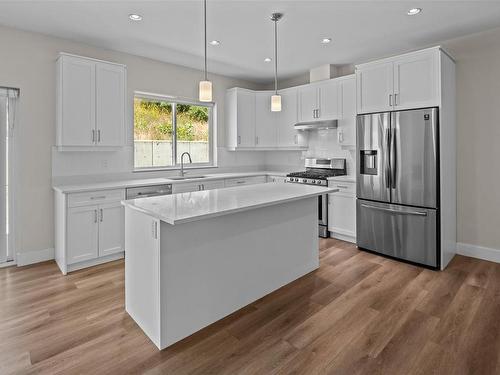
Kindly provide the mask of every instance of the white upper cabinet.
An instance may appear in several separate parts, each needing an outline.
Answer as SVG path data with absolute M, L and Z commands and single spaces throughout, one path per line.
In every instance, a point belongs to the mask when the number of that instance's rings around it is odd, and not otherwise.
M 310 122 L 316 120 L 316 115 L 318 107 L 318 89 L 316 85 L 306 85 L 298 88 L 299 112 L 299 122 Z
M 328 80 L 319 84 L 318 85 L 318 104 L 317 119 L 324 120 L 332 120 L 339 119 L 340 117 L 339 105 L 340 101 L 339 88 L 339 81 L 334 79 L 335 80 Z
M 338 142 L 341 146 L 350 146 L 352 147 L 356 145 L 356 83 L 355 76 L 353 75 L 341 80 L 339 84 L 340 89 L 341 115 L 338 124 L 337 134 Z
M 95 126 L 96 122 L 95 111 L 95 63 L 91 61 L 69 56 L 61 56 L 62 62 L 59 66 L 58 99 L 59 110 L 58 113 L 58 123 L 65 126 L 59 126 L 58 145 L 75 146 L 93 146 L 95 138 Z
M 282 96 L 282 110 L 278 116 L 278 145 L 282 147 L 305 147 L 307 144 L 307 140 L 306 133 L 295 130 L 294 126 L 298 121 L 298 93 L 296 88 L 291 88 L 282 90 L 278 93 Z
M 57 134 L 56 145 L 62 148 L 79 148 L 83 150 L 89 150 L 102 148 L 119 147 L 124 146 L 126 95 L 126 70 L 125 66 L 67 54 L 60 54 L 57 63 L 58 72 L 57 77 Z
M 439 59 L 440 49 L 436 47 L 428 49 L 378 61 L 360 65 L 356 67 L 357 92 L 357 113 L 365 113 L 411 109 L 440 106 L 440 76 Z
M 118 65 L 102 63 L 96 63 L 96 107 L 97 113 L 96 117 L 97 129 L 97 144 L 103 146 L 120 146 L 124 143 L 123 139 L 125 124 L 125 77 L 123 67 Z
M 388 111 L 392 110 L 393 98 L 393 63 L 391 62 L 374 63 L 365 65 L 361 67 L 357 68 L 356 74 L 357 82 L 357 97 L 358 113 L 367 113 L 384 111 Z
M 308 122 L 326 120 L 339 119 L 339 85 L 337 79 L 332 79 L 325 81 L 302 86 L 298 88 L 299 108 L 299 122 Z
M 226 139 L 228 147 L 232 148 L 251 147 L 255 147 L 255 131 L 256 109 L 255 102 L 256 96 L 254 91 L 238 88 L 233 88 L 226 91 L 226 100 L 225 104 L 226 108 Z
M 439 105 L 439 57 L 437 51 L 425 51 L 403 56 L 394 60 L 394 107 L 398 109 L 404 109 L 430 107 Z
M 277 144 L 277 123 L 281 112 L 271 112 L 271 97 L 273 93 L 269 91 L 263 91 L 261 92 L 256 92 L 255 106 L 255 114 L 256 118 L 255 125 L 255 147 L 275 147 Z
M 239 88 L 233 88 L 226 91 L 225 111 L 226 131 L 226 143 L 228 148 L 233 150 L 240 149 L 304 149 L 306 144 L 304 135 L 294 129 L 294 126 L 297 122 L 297 89 L 293 88 L 279 91 L 282 98 L 282 110 L 278 112 L 272 112 L 270 107 L 271 97 L 274 91 L 255 91 Z

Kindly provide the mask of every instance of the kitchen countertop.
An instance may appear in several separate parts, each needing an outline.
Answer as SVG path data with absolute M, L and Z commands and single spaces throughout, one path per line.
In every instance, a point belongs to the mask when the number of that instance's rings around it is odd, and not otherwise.
M 197 179 L 179 180 L 169 179 L 168 177 L 162 178 L 136 179 L 123 180 L 78 184 L 54 185 L 53 189 L 61 193 L 73 193 L 91 191 L 126 188 L 164 184 L 177 184 L 197 182 L 224 179 L 248 177 L 265 175 L 268 176 L 286 176 L 287 172 L 263 171 L 259 171 L 255 172 L 224 173 L 202 174 L 193 174 L 193 176 L 197 176 L 202 175 L 207 177 Z M 186 173 L 186 176 L 189 177 L 190 173 Z
M 254 185 L 183 193 L 122 201 L 124 206 L 140 211 L 160 220 L 173 225 L 259 208 L 307 198 L 338 191 L 339 189 L 298 184 L 258 184 Z

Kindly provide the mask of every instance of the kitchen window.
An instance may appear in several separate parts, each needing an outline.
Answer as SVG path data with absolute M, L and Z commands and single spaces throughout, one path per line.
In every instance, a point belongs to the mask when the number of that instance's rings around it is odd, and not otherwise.
M 166 96 L 136 93 L 134 97 L 134 170 L 171 169 L 176 169 L 180 167 L 182 153 L 187 152 L 191 155 L 192 163 L 187 167 L 209 167 L 215 165 L 214 149 L 214 104 L 191 101 L 179 100 Z

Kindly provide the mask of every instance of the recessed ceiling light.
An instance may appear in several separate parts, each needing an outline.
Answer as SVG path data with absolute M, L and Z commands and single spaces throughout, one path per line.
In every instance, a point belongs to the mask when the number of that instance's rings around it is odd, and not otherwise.
M 409 10 L 408 9 L 407 15 L 410 15 L 411 16 L 419 14 L 422 10 L 421 8 L 413 8 Z
M 333 40 L 330 38 L 323 38 L 321 41 L 322 44 L 327 44 L 331 42 Z
M 264 62 L 270 62 L 273 60 L 271 58 L 267 57 L 264 59 Z
M 213 40 L 208 43 L 213 46 L 217 46 L 221 44 L 221 42 L 217 40 Z
M 137 14 L 129 14 L 129 19 L 133 21 L 140 21 L 144 18 L 141 15 Z

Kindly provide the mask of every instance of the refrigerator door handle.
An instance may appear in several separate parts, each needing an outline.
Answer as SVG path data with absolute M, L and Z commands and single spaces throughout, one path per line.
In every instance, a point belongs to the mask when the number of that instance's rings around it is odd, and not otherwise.
M 392 128 L 390 134 L 390 164 L 391 175 L 390 177 L 392 190 L 396 188 L 396 171 L 397 167 L 396 146 L 396 128 Z
M 365 204 L 361 204 L 362 207 L 366 208 L 380 211 L 389 212 L 402 215 L 424 216 L 428 216 L 426 212 L 414 211 L 407 211 L 392 209 L 375 206 Z
M 386 185 L 388 189 L 391 188 L 391 167 L 389 157 L 386 156 L 384 159 L 385 161 L 385 167 L 384 165 L 385 173 L 385 177 Z M 385 132 L 386 132 L 385 136 L 386 146 L 386 150 L 390 150 L 390 144 L 391 136 L 390 129 L 386 129 Z

